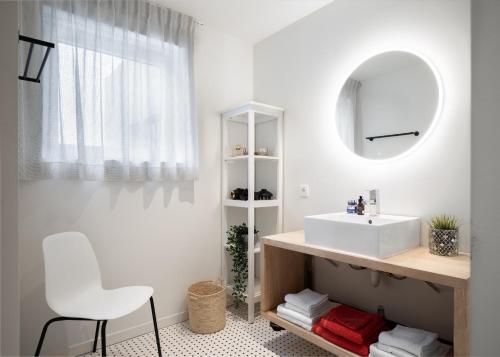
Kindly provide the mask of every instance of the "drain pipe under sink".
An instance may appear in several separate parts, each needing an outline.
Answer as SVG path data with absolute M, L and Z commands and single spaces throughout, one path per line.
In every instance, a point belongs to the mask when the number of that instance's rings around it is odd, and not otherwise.
M 371 270 L 370 271 L 370 277 L 371 285 L 374 287 L 378 287 L 380 283 L 381 278 L 381 274 L 379 271 Z

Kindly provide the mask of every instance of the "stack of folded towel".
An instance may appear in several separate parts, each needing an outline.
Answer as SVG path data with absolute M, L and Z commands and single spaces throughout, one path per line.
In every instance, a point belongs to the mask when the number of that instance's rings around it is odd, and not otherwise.
M 330 342 L 355 353 L 364 356 L 368 356 L 370 345 L 377 341 L 377 337 L 385 327 L 385 323 L 383 318 L 376 314 L 364 312 L 344 305 L 341 305 L 334 308 L 325 316 L 320 319 L 313 327 L 312 331 Z
M 370 346 L 370 357 L 392 357 L 396 356 L 403 357 L 408 357 L 445 356 L 449 349 L 449 346 L 443 345 L 437 340 L 438 334 L 426 331 L 408 327 L 397 325 L 393 330 L 380 333 L 378 342 Z
M 306 289 L 296 294 L 287 294 L 285 297 L 285 302 L 277 307 L 277 315 L 310 331 L 313 325 L 318 319 L 329 311 L 334 305 L 334 303 L 330 302 L 327 295 L 318 293 L 309 289 Z

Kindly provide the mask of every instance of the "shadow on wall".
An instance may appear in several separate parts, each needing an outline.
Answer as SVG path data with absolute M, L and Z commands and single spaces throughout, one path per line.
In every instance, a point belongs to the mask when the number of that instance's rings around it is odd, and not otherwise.
M 158 191 L 162 189 L 163 197 L 163 207 L 168 207 L 171 202 L 173 193 L 177 188 L 179 202 L 195 204 L 194 181 L 162 182 L 103 182 L 81 181 L 55 180 L 48 180 L 35 182 L 25 181 L 21 182 L 21 188 L 31 190 L 35 185 L 43 189 L 51 192 L 53 202 L 64 202 L 69 198 L 78 200 L 78 204 L 67 205 L 70 211 L 65 214 L 72 218 L 71 221 L 75 221 L 80 217 L 82 212 L 97 191 L 103 188 L 109 192 L 109 208 L 111 212 L 116 208 L 121 192 L 125 191 L 131 194 L 138 192 L 141 188 L 143 191 L 143 208 L 148 209 Z M 52 189 L 57 184 L 57 190 Z
M 130 193 L 134 193 L 143 188 L 143 207 L 145 210 L 149 208 L 158 190 L 163 189 L 163 206 L 167 208 L 171 201 L 172 195 L 176 188 L 178 189 L 179 198 L 179 202 L 186 202 L 194 204 L 195 200 L 194 193 L 194 181 L 164 182 L 153 182 L 150 181 L 146 182 L 131 183 L 125 182 L 121 183 L 117 182 L 108 182 L 103 185 L 110 191 L 110 209 L 113 210 L 116 206 L 119 197 L 122 190 L 125 190 Z
M 21 287 L 21 336 L 22 354 L 27 355 L 33 354 L 44 323 L 55 315 L 47 305 L 45 295 L 42 241 L 48 235 L 65 231 L 80 231 L 88 235 L 96 251 L 103 275 L 103 285 L 108 288 L 138 284 L 158 286 L 158 281 L 169 278 L 169 271 L 160 263 L 155 263 L 172 248 L 164 238 L 169 232 L 170 225 L 179 219 L 176 215 L 178 203 L 195 204 L 195 182 L 148 182 L 144 183 L 94 182 L 48 180 L 32 182 L 21 182 L 19 231 L 20 235 Z M 93 339 L 95 324 L 86 322 L 69 322 L 55 323 L 49 328 L 43 348 L 44 353 L 66 352 L 69 346 Z M 150 318 L 147 310 L 141 311 L 111 328 L 110 332 L 127 324 L 135 326 Z M 160 314 L 166 309 L 159 299 L 158 310 Z M 145 255 L 152 259 L 147 265 L 143 260 Z M 173 227 L 177 235 L 183 228 Z M 142 266 L 144 270 L 132 268 Z M 192 208 L 182 207 L 188 211 Z M 178 194 L 173 194 L 176 189 Z

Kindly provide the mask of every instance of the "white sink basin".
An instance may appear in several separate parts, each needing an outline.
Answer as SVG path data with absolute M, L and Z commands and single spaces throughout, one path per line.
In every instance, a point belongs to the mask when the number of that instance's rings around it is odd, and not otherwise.
M 378 215 L 373 217 L 343 213 L 332 213 L 322 215 L 306 216 L 304 220 L 305 238 L 306 243 L 317 245 L 323 247 L 376 258 L 386 258 L 420 246 L 420 218 L 416 217 L 385 215 Z

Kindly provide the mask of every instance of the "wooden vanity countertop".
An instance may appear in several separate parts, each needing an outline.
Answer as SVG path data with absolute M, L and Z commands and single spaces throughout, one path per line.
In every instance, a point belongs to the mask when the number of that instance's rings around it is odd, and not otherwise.
M 428 247 L 419 247 L 385 259 L 373 258 L 305 243 L 304 231 L 302 230 L 262 237 L 262 244 L 268 245 L 344 263 L 361 266 L 371 269 L 408 277 L 416 279 L 456 288 L 462 288 L 467 286 L 470 275 L 470 254 L 461 254 L 456 257 L 445 257 L 433 255 L 429 253 Z

